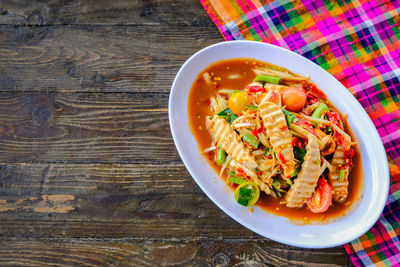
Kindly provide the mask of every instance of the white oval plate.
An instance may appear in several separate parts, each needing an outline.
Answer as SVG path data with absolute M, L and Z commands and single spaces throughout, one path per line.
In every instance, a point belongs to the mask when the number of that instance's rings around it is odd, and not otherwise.
M 242 225 L 263 236 L 276 241 L 290 245 L 307 248 L 324 248 L 342 245 L 355 239 L 365 233 L 378 219 L 384 207 L 387 198 L 389 183 L 389 175 L 387 158 L 380 138 L 375 127 L 362 107 L 347 89 L 329 73 L 311 61 L 295 53 L 273 45 L 251 41 L 231 41 L 216 44 L 205 48 L 195 54 L 186 61 L 177 74 L 172 86 L 169 101 L 169 118 L 172 135 L 178 151 L 187 169 L 200 187 L 214 203 L 230 216 Z M 231 58 L 252 58 L 262 61 L 282 66 L 296 73 L 311 76 L 312 81 L 318 85 L 332 103 L 343 113 L 348 115 L 348 122 L 358 143 L 362 159 L 364 177 L 362 193 L 363 197 L 358 208 L 338 221 L 323 225 L 297 225 L 292 223 L 286 218 L 269 213 L 258 207 L 254 207 L 254 212 L 250 213 L 248 208 L 238 205 L 233 198 L 233 193 L 222 179 L 214 180 L 218 176 L 201 153 L 189 126 L 187 108 L 189 91 L 197 75 L 212 63 L 219 60 Z

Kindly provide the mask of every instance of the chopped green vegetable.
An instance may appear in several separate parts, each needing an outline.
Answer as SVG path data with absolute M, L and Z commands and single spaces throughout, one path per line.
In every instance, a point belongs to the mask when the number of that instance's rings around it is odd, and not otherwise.
M 271 76 L 263 75 L 259 75 L 255 77 L 254 81 L 259 82 L 265 82 L 274 84 L 278 84 L 281 79 L 282 78 Z
M 249 199 L 251 195 L 252 191 L 251 189 L 245 188 L 239 188 L 239 199 L 240 197 L 244 198 L 248 198 Z
M 283 112 L 285 116 L 287 123 L 288 127 L 289 126 L 291 125 L 293 121 L 296 117 L 293 113 L 288 111 L 284 109 L 282 109 Z
M 228 108 L 225 109 L 217 114 L 218 116 L 223 118 L 227 120 L 230 124 L 231 123 L 238 117 Z
M 304 162 L 304 158 L 306 153 L 306 150 L 299 147 L 298 146 L 294 146 L 293 149 L 294 154 L 295 158 L 301 162 L 301 163 Z
M 217 161 L 217 164 L 220 165 L 222 165 L 225 161 L 226 157 L 226 153 L 225 152 L 220 144 L 216 145 L 218 146 Z
M 245 180 L 240 177 L 234 176 L 230 176 L 228 181 L 231 183 L 239 185 L 245 182 L 247 181 Z
M 238 203 L 244 206 L 247 206 L 250 199 L 251 193 L 252 195 L 252 191 L 251 189 L 243 188 L 239 188 L 239 190 Z
M 313 112 L 311 117 L 315 118 L 319 118 L 321 117 L 323 112 L 327 112 L 329 110 L 328 106 L 324 103 L 320 103 L 317 108 Z
M 299 165 L 294 172 L 291 177 L 291 178 L 296 177 L 299 173 L 301 169 L 301 165 Z
M 251 145 L 255 148 L 257 149 L 259 145 L 260 141 L 261 140 L 259 140 L 253 135 L 249 133 L 247 133 L 243 136 L 243 140 L 250 144 Z
M 286 178 L 285 180 L 286 182 L 289 186 L 293 185 L 293 183 L 291 179 L 290 178 Z
M 248 202 L 248 199 L 246 199 L 239 197 L 237 201 L 238 203 L 244 206 L 247 206 Z
M 342 182 L 344 178 L 345 174 L 345 170 L 343 169 L 341 169 L 339 175 L 339 181 Z
M 327 132 L 328 134 L 332 132 L 332 129 L 329 125 L 327 128 Z
M 259 172 L 259 171 L 258 167 L 257 167 L 253 170 L 257 173 Z
M 281 197 L 283 192 L 286 192 L 282 189 L 281 188 L 281 184 L 279 180 L 274 180 L 274 181 L 271 186 L 272 186 L 272 187 L 278 195 L 280 197 Z
M 235 191 L 234 196 L 236 201 L 240 204 L 244 206 L 251 206 L 255 204 L 258 201 L 260 193 L 259 187 L 255 184 L 251 182 L 245 182 L 241 184 L 235 189 Z
M 248 109 L 251 109 L 257 111 L 258 109 L 258 107 L 254 105 L 246 105 L 247 110 Z
M 269 148 L 265 148 L 265 153 L 264 153 L 267 157 L 269 154 L 270 149 Z

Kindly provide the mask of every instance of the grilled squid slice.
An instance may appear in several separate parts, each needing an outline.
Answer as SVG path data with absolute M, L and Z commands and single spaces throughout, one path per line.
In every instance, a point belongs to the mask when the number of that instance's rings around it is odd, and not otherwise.
M 348 178 L 350 169 L 348 166 L 343 168 L 342 166 L 345 164 L 345 156 L 344 154 L 345 150 L 343 146 L 338 146 L 335 151 L 331 162 L 332 168 L 328 175 L 329 182 L 332 188 L 332 197 L 334 201 L 340 203 L 344 203 L 347 197 L 348 193 L 348 185 L 349 183 Z M 342 171 L 342 177 L 340 176 Z
M 282 167 L 284 172 L 285 177 L 290 178 L 295 170 L 295 160 L 293 152 L 292 140 L 292 136 L 289 131 L 284 114 L 277 104 L 267 101 L 263 100 L 259 107 L 260 114 L 262 118 L 266 131 L 271 143 L 273 150 L 277 156 L 279 163 Z
M 254 158 L 250 153 L 247 147 L 241 142 L 240 138 L 236 132 L 232 128 L 230 124 L 224 119 L 220 117 L 215 115 L 211 120 L 207 118 L 207 126 L 216 140 L 222 147 L 233 159 L 246 167 L 250 169 L 254 169 L 258 167 L 257 163 Z
M 308 143 L 306 147 L 307 152 L 305 156 L 304 161 L 301 167 L 301 170 L 298 175 L 286 196 L 286 206 L 291 208 L 296 207 L 302 207 L 309 199 L 314 191 L 317 184 L 319 178 L 320 166 L 320 153 L 316 137 L 310 133 L 308 136 Z

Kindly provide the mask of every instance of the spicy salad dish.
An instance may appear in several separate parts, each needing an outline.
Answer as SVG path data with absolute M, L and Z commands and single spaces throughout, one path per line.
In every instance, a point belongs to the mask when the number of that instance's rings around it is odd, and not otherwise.
M 297 75 L 282 67 L 253 59 L 240 58 L 219 61 L 209 66 L 198 75 L 193 84 L 189 94 L 188 111 L 190 127 L 204 155 L 219 175 L 232 189 L 232 200 L 243 206 L 258 206 L 272 213 L 303 222 L 320 221 L 339 217 L 345 214 L 357 197 L 362 177 L 360 158 L 356 142 L 346 122 L 346 115 L 340 113 L 319 88 L 306 76 Z

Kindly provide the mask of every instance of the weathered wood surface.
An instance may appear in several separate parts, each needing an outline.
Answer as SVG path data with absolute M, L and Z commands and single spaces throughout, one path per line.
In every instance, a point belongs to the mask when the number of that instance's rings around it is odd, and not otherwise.
M 61 93 L 0 93 L 0 130 L 2 134 L 0 141 L 0 161 L 7 162 L 67 162 L 72 163 L 97 162 L 146 162 L 155 163 L 180 162 L 169 130 L 168 113 L 168 94 L 146 93 L 117 93 L 113 94 L 93 93 L 66 94 Z
M 77 265 L 81 266 L 112 265 L 153 266 L 158 265 L 231 266 L 351 266 L 344 247 L 314 250 L 294 248 L 268 240 L 244 228 L 216 207 L 196 185 L 182 163 L 175 149 L 169 129 L 167 104 L 170 89 L 174 76 L 183 62 L 196 51 L 210 44 L 222 41 L 222 37 L 197 0 L 99 1 L 0 1 L 0 266 Z
M 256 266 L 337 266 L 337 258 L 343 254 L 339 248 L 330 249 L 328 254 L 325 250 L 314 250 L 310 251 L 293 248 L 289 254 L 285 246 L 266 240 L 259 240 L 255 241 L 249 240 L 195 240 L 191 241 L 181 240 L 150 240 L 140 241 L 136 239 L 114 239 L 108 242 L 102 239 L 90 238 L 71 239 L 67 238 L 49 238 L 45 240 L 29 239 L 28 240 L 11 238 L 0 241 L 5 245 L 0 247 L 0 262 L 1 266 L 21 264 L 41 266 L 50 264 L 56 266 L 73 265 L 86 266 L 101 265 L 124 266 L 128 265 L 145 266 Z M 9 247 L 25 248 L 19 251 Z M 316 264 L 310 264 L 312 258 L 319 258 L 312 261 Z
M 222 41 L 220 34 L 215 28 L 207 27 L 152 26 L 59 26 L 47 26 L 37 27 L 0 25 L 0 41 L 2 45 L 0 51 L 1 91 L 84 92 L 158 92 L 169 93 L 171 81 L 181 65 L 195 52 L 208 45 Z
M 207 26 L 212 29 L 215 25 L 208 17 L 201 6 L 200 1 L 188 0 L 150 0 L 142 1 L 120 0 L 107 1 L 85 0 L 65 0 L 61 1 L 57 0 L 40 1 L 36 0 L 32 1 L 16 0 L 3 0 L 0 7 L 0 24 L 25 25 L 113 25 L 161 25 L 198 26 Z

